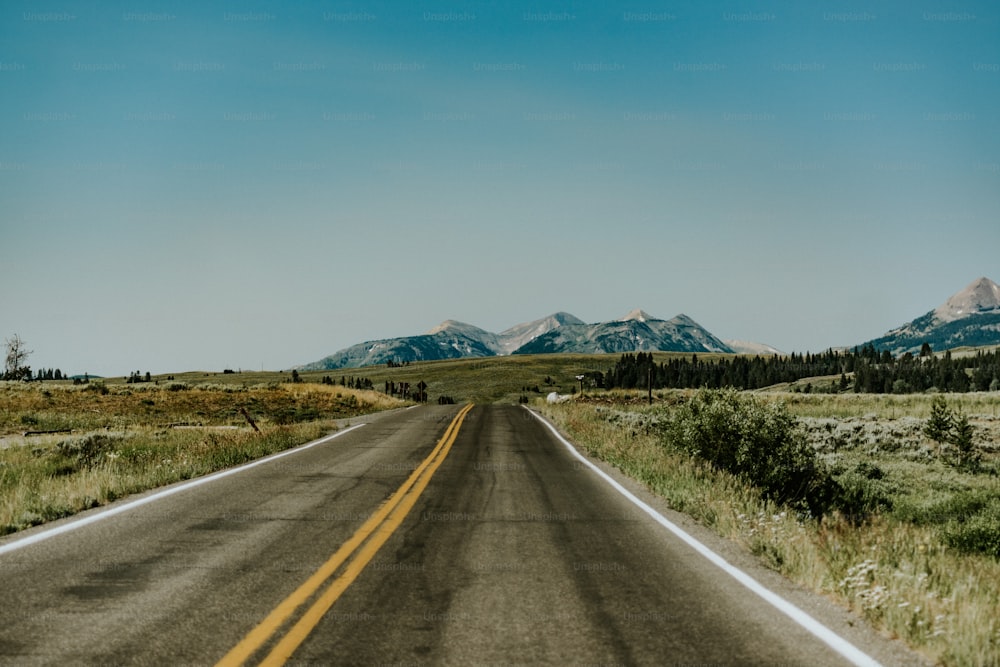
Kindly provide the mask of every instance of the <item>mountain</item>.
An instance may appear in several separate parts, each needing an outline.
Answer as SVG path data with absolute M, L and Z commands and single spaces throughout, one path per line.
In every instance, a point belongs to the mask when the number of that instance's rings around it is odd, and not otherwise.
M 981 277 L 948 299 L 944 304 L 866 344 L 870 344 L 879 350 L 888 350 L 896 356 L 908 352 L 918 354 L 924 342 L 928 343 L 935 352 L 962 346 L 979 346 L 1000 344 L 1000 285 L 985 277 Z
M 318 361 L 299 366 L 299 370 L 331 370 L 389 363 L 504 355 L 564 352 L 589 353 L 613 353 L 643 351 L 729 352 L 731 348 L 685 315 L 679 315 L 669 320 L 658 319 L 641 310 L 634 310 L 620 320 L 590 325 L 568 313 L 560 312 L 541 319 L 516 325 L 498 334 L 456 320 L 447 320 L 423 335 L 369 341 L 346 348 Z
M 756 355 L 773 355 L 784 356 L 785 353 L 767 344 L 741 340 L 724 339 L 723 341 L 727 347 L 737 354 Z
M 455 327 L 437 330 L 433 333 L 407 337 L 375 340 L 357 344 L 339 351 L 319 361 L 300 366 L 299 370 L 330 370 L 384 364 L 391 361 L 400 363 L 416 361 L 495 356 L 496 352 L 488 343 Z
M 530 340 L 559 326 L 581 324 L 582 321 L 567 313 L 556 313 L 545 318 L 517 325 L 499 334 L 495 334 L 474 326 L 454 320 L 446 320 L 423 335 L 369 341 L 346 348 L 318 361 L 300 366 L 299 370 L 332 370 L 382 364 L 390 362 L 407 362 L 475 357 L 485 357 L 509 354 Z
M 641 351 L 732 352 L 729 347 L 686 315 L 681 314 L 669 320 L 658 319 L 640 310 L 633 310 L 620 320 L 605 323 L 565 325 L 543 334 L 516 350 L 513 354 L 573 353 L 617 353 Z
M 559 312 L 542 319 L 516 325 L 498 334 L 500 354 L 510 354 L 536 338 L 551 331 L 567 325 L 584 325 L 583 321 L 568 313 Z
M 971 315 L 994 313 L 1000 313 L 1000 285 L 985 277 L 981 277 L 959 292 L 951 297 L 943 304 L 933 311 L 935 320 L 942 322 L 949 322 L 965 318 Z

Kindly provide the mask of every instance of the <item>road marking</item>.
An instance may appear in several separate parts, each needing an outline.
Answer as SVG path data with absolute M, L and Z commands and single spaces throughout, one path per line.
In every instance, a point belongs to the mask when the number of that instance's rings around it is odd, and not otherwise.
M 474 405 L 469 404 L 458 413 L 432 451 L 403 484 L 324 564 L 253 629 L 225 656 L 217 663 L 217 667 L 230 667 L 243 664 L 277 634 L 293 614 L 318 592 L 323 585 L 330 581 L 326 589 L 284 635 L 260 665 L 283 665 L 318 624 L 324 615 L 340 596 L 360 574 L 381 547 L 401 524 L 425 489 L 433 475 L 447 456 L 467 415 Z M 352 559 L 340 575 L 330 580 L 347 560 Z
M 99 512 L 19 539 L 0 546 L 0 555 L 67 533 L 189 489 L 263 465 L 280 458 L 293 455 L 330 441 L 366 425 L 362 423 L 297 447 L 274 454 L 245 464 L 191 480 L 138 499 L 122 503 Z
M 734 566 L 637 497 L 585 457 L 549 422 L 533 411 L 528 409 L 531 414 L 549 429 L 560 442 L 578 459 L 644 512 L 708 560 L 787 616 L 853 664 L 862 667 L 879 667 L 879 663 L 797 606 L 765 587 L 748 574 Z

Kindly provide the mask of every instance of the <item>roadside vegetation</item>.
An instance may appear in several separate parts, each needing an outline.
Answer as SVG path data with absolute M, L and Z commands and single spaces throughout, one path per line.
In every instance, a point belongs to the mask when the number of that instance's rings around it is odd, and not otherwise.
M 647 406 L 645 392 L 599 392 L 540 408 L 584 448 L 640 481 L 676 508 L 749 549 L 769 566 L 806 587 L 836 599 L 935 660 L 948 665 L 997 664 L 1000 660 L 1000 444 L 999 394 L 876 396 L 738 392 L 734 390 L 669 390 L 657 392 L 655 403 Z
M 175 380 L 152 384 L 105 384 L 99 381 L 82 384 L 0 382 L 0 534 L 6 534 L 105 504 L 127 495 L 217 471 L 313 440 L 337 429 L 337 420 L 404 405 L 402 401 L 371 391 L 316 384 L 271 383 L 253 386 L 190 383 Z

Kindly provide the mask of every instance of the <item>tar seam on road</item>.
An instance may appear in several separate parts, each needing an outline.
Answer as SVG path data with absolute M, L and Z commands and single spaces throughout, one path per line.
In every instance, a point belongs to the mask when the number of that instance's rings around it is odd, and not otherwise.
M 0 555 L 70 532 L 186 490 L 230 476 L 284 457 L 293 455 L 330 441 L 366 425 L 362 423 L 292 449 L 280 452 L 245 464 L 191 480 L 141 498 L 114 506 L 106 510 L 23 538 L 0 546 Z
M 285 633 L 258 665 L 271 666 L 283 665 L 308 636 L 340 596 L 360 574 L 381 547 L 402 523 L 451 449 L 466 416 L 473 407 L 470 403 L 458 413 L 430 454 L 389 499 L 325 563 L 254 628 L 228 653 L 217 663 L 217 667 L 231 667 L 244 664 L 278 634 L 294 613 L 316 595 L 320 588 L 329 582 L 326 589 Z M 339 576 L 332 578 L 349 559 L 351 559 Z
M 691 547 L 701 555 L 735 579 L 744 586 L 790 618 L 806 630 L 853 664 L 862 667 L 880 667 L 878 662 L 795 605 L 762 585 L 749 575 L 731 564 L 678 526 L 664 517 L 629 491 L 585 457 L 550 423 L 532 410 L 524 408 L 549 429 L 571 454 L 586 465 L 627 499 L 660 524 Z

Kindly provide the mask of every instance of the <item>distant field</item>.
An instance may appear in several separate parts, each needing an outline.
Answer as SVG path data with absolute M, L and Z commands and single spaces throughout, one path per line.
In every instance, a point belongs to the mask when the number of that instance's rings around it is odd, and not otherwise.
M 384 365 L 322 371 L 300 371 L 303 382 L 321 382 L 324 376 L 329 376 L 336 384 L 343 378 L 365 378 L 371 380 L 376 391 L 384 389 L 385 381 L 408 382 L 413 386 L 421 380 L 428 384 L 429 401 L 434 402 L 440 396 L 450 396 L 458 402 L 518 402 L 520 395 L 543 396 L 553 391 L 566 394 L 581 389 L 576 375 L 597 371 L 605 372 L 614 366 L 621 354 L 584 355 L 553 354 L 549 355 L 523 355 L 417 362 L 402 367 L 388 368 Z M 251 386 L 260 384 L 290 382 L 292 371 L 247 371 L 232 373 L 194 371 L 169 375 L 152 375 L 153 382 L 168 382 L 167 378 L 192 384 L 204 383 Z M 653 352 L 656 363 L 679 357 L 691 357 L 689 353 Z M 732 356 L 721 354 L 698 354 L 699 359 L 710 360 Z M 109 385 L 124 383 L 126 377 L 115 377 L 102 380 Z
M 417 362 L 401 367 L 389 368 L 383 365 L 349 369 L 298 372 L 305 383 L 319 383 L 327 376 L 336 384 L 353 378 L 370 380 L 375 391 L 383 390 L 386 382 L 408 382 L 412 387 L 422 380 L 428 384 L 428 400 L 435 403 L 440 396 L 448 396 L 458 401 L 517 403 L 522 396 L 529 399 L 553 392 L 568 394 L 581 390 L 576 376 L 597 371 L 606 372 L 614 367 L 622 354 L 573 354 L 523 355 Z M 249 387 L 275 383 L 289 383 L 293 374 L 289 371 L 243 371 L 232 373 L 196 371 L 152 376 L 153 383 L 164 384 L 172 380 L 195 385 L 208 384 Z M 913 395 L 857 395 L 850 392 L 837 395 L 834 403 L 820 401 L 820 411 L 831 409 L 850 414 L 877 406 L 904 408 Z M 784 383 L 756 391 L 802 396 L 803 407 L 817 402 L 808 400 L 809 393 L 829 395 L 841 376 L 802 378 L 792 383 Z M 690 358 L 690 353 L 656 352 L 652 354 L 657 364 L 680 358 Z M 731 358 L 734 354 L 697 354 L 698 360 L 709 361 Z M 127 377 L 111 377 L 100 380 L 109 386 L 125 383 Z M 962 348 L 962 356 L 994 349 L 990 348 Z M 631 392 L 637 401 L 646 396 L 645 391 Z M 584 392 L 594 392 L 595 388 L 584 382 Z M 663 396 L 666 390 L 655 390 L 654 395 Z M 955 398 L 962 401 L 978 399 L 970 398 Z

